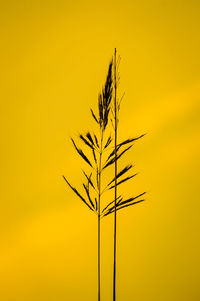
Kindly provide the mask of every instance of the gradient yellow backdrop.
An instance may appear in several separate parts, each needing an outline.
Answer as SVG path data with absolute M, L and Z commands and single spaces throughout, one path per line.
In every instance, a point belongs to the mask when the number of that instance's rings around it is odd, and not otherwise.
M 133 300 L 142 301 L 200 301 L 199 279 L 200 269 L 199 255 L 200 251 L 199 236 L 199 196 L 200 62 L 199 58 L 200 48 L 200 2 L 196 0 L 187 0 L 61 1 L 20 1 L 1 1 L 0 19 L 1 29 L 1 108 L 0 129 L 1 133 L 0 216 L 0 301 L 85 301 L 96 300 L 97 245 L 96 228 L 96 219 L 66 186 L 61 176 L 64 172 L 78 188 L 81 183 L 81 168 L 85 166 L 74 152 L 68 137 L 94 126 L 89 111 L 90 107 L 96 108 L 97 96 L 105 78 L 109 61 L 116 46 L 122 58 L 120 70 L 121 76 L 121 92 L 125 91 L 120 120 L 120 139 L 148 132 L 147 136 L 138 142 L 125 161 L 136 163 L 135 170 L 140 173 L 133 183 L 124 186 L 129 195 L 148 190 L 147 202 L 118 213 L 118 264 L 117 289 L 119 301 Z M 102 300 L 111 301 L 112 289 L 113 218 L 109 217 L 102 222 Z

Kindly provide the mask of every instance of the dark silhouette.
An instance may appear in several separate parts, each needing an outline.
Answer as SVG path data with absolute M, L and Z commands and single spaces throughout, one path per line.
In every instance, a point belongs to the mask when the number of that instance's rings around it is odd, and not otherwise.
M 98 262 L 98 301 L 100 301 L 101 295 L 101 283 L 100 278 L 101 274 L 100 263 L 101 258 L 100 253 L 101 242 L 100 238 L 101 232 L 101 218 L 113 213 L 114 213 L 114 252 L 113 275 L 113 301 L 116 301 L 116 260 L 117 238 L 117 211 L 144 201 L 144 199 L 138 199 L 145 194 L 145 192 L 133 197 L 130 197 L 124 200 L 122 196 L 118 194 L 117 190 L 118 186 L 131 179 L 137 175 L 137 173 L 122 178 L 126 173 L 134 167 L 131 163 L 118 172 L 118 160 L 132 147 L 134 142 L 144 136 L 144 135 L 135 138 L 127 139 L 119 143 L 117 135 L 119 119 L 119 111 L 122 98 L 118 100 L 117 93 L 117 88 L 119 84 L 119 74 L 118 70 L 120 58 L 116 59 L 116 50 L 115 48 L 114 58 L 109 65 L 108 72 L 105 84 L 101 92 L 98 96 L 98 111 L 97 115 L 91 108 L 91 114 L 100 132 L 94 133 L 89 131 L 85 134 L 80 134 L 79 139 L 90 152 L 89 156 L 84 153 L 82 149 L 78 147 L 73 138 L 70 138 L 76 151 L 90 168 L 90 173 L 83 171 L 85 181 L 83 184 L 84 195 L 71 185 L 64 175 L 63 177 L 68 185 L 87 207 L 97 215 L 97 226 L 98 248 L 97 254 Z M 114 178 L 110 179 L 107 185 L 102 190 L 102 172 L 114 164 Z M 101 210 L 101 200 L 102 196 L 106 191 L 114 189 L 114 200 L 110 202 Z M 109 127 L 109 120 L 113 127 L 114 140 L 107 130 Z M 114 98 L 113 95 L 113 89 L 114 91 Z
M 113 116 L 112 124 L 114 128 L 114 156 L 112 162 L 114 165 L 114 172 L 115 176 L 111 183 L 114 181 L 114 185 L 109 188 L 114 188 L 115 192 L 114 193 L 114 206 L 110 207 L 104 215 L 105 216 L 111 213 L 114 213 L 114 251 L 113 274 L 113 301 L 116 301 L 116 260 L 117 238 L 117 211 L 126 207 L 134 205 L 145 200 L 133 201 L 136 199 L 144 195 L 145 193 L 130 198 L 124 201 L 121 200 L 124 198 L 117 196 L 117 186 L 136 176 L 137 174 L 132 175 L 125 178 L 117 182 L 119 177 L 120 177 L 129 171 L 133 166 L 129 165 L 127 166 L 118 173 L 117 163 L 119 158 L 127 151 L 131 148 L 133 143 L 120 153 L 118 152 L 122 146 L 129 144 L 145 135 L 142 135 L 136 138 L 126 140 L 118 144 L 117 139 L 118 141 L 118 135 L 117 137 L 118 130 L 119 116 L 119 112 L 122 98 L 119 100 L 117 96 L 117 89 L 120 79 L 118 69 L 120 61 L 120 57 L 118 57 L 118 63 L 116 56 L 116 49 L 115 47 L 114 56 L 114 62 L 113 66 L 114 70 L 114 77 L 114 99 L 112 104 L 112 108 Z
M 102 171 L 105 166 L 103 168 L 102 161 L 103 153 L 106 151 L 112 140 L 110 134 L 105 141 L 106 129 L 109 121 L 110 105 L 111 104 L 113 87 L 112 86 L 112 62 L 111 60 L 109 67 L 106 81 L 101 93 L 99 94 L 98 99 L 98 115 L 95 115 L 94 111 L 91 109 L 92 116 L 97 124 L 99 128 L 99 133 L 95 133 L 87 132 L 86 136 L 81 133 L 79 137 L 86 147 L 90 149 L 91 153 L 90 157 L 86 156 L 82 149 L 78 148 L 76 144 L 73 139 L 71 139 L 75 149 L 85 162 L 90 166 L 91 170 L 90 174 L 87 174 L 84 170 L 83 173 L 86 179 L 86 183 L 83 183 L 83 186 L 86 196 L 83 197 L 68 181 L 63 175 L 63 177 L 68 185 L 74 192 L 84 203 L 88 208 L 97 214 L 98 228 L 98 301 L 100 301 L 100 283 L 101 285 L 100 278 L 100 233 L 101 235 L 100 220 L 102 215 L 101 206 L 101 197 L 103 193 L 101 186 Z

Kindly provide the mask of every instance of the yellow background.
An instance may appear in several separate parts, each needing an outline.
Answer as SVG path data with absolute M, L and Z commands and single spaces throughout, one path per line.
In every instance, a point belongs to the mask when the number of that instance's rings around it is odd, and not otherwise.
M 86 166 L 74 152 L 69 137 L 94 126 L 90 116 L 89 107 L 96 109 L 97 97 L 105 78 L 109 61 L 116 46 L 122 58 L 120 69 L 121 79 L 121 92 L 125 91 L 120 120 L 120 140 L 147 132 L 147 136 L 136 143 L 124 162 L 134 161 L 136 170 L 140 173 L 134 181 L 123 187 L 129 195 L 148 190 L 147 202 L 120 212 L 118 216 L 118 260 L 117 289 L 119 301 L 133 300 L 142 301 L 200 301 L 199 280 L 200 265 L 199 260 L 200 247 L 199 240 L 199 198 L 200 62 L 199 58 L 200 48 L 199 32 L 200 28 L 200 2 L 193 0 L 81 1 L 1 1 L 0 19 L 1 27 L 1 113 L 0 123 L 1 139 L 0 156 L 1 160 L 0 219 L 0 301 L 85 301 L 96 300 L 96 280 L 97 256 L 96 218 L 66 186 L 60 175 L 64 174 L 79 188 L 81 184 L 81 168 Z M 111 216 L 102 222 L 102 301 L 112 300 L 112 240 L 113 220 Z

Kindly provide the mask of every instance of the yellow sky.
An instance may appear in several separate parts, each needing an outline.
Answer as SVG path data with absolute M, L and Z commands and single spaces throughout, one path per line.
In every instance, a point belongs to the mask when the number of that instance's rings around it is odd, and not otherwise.
M 120 212 L 118 216 L 118 301 L 134 300 L 141 301 L 196 301 L 200 299 L 199 282 L 200 254 L 199 235 L 199 189 L 200 74 L 199 1 L 158 0 L 122 1 L 20 1 L 1 2 L 0 18 L 1 30 L 1 116 L 0 121 L 1 141 L 0 156 L 1 160 L 0 219 L 0 300 L 5 301 L 88 301 L 96 299 L 96 272 L 97 254 L 96 219 L 66 186 L 60 175 L 65 174 L 79 188 L 81 184 L 81 170 L 85 165 L 74 152 L 69 137 L 94 127 L 89 111 L 90 107 L 96 109 L 97 97 L 105 78 L 109 61 L 116 46 L 122 58 L 120 69 L 121 81 L 120 92 L 125 94 L 121 110 L 119 135 L 121 139 L 147 132 L 147 136 L 138 142 L 123 163 L 133 162 L 139 175 L 132 183 L 124 186 L 127 196 L 148 190 L 147 202 Z M 111 216 L 102 221 L 102 301 L 110 301 L 112 293 L 112 240 L 113 220 Z

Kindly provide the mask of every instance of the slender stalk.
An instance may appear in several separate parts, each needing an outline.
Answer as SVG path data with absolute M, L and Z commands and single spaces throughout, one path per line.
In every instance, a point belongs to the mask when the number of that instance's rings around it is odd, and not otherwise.
M 116 301 L 116 250 L 117 226 L 117 216 L 116 211 L 117 191 L 117 159 L 116 161 L 117 155 L 117 93 L 116 74 L 116 49 L 115 47 L 114 58 L 114 128 L 115 136 L 114 140 L 115 148 L 115 183 L 114 202 L 114 206 L 115 204 L 114 211 L 114 254 L 113 273 L 113 301 Z
M 97 245 L 97 291 L 98 301 L 100 301 L 101 297 L 101 263 L 100 259 L 101 251 L 101 227 L 100 223 L 102 215 L 101 208 L 101 196 L 104 191 L 101 187 L 102 171 L 105 167 L 105 162 L 103 167 L 102 157 L 104 150 L 109 146 L 112 140 L 110 134 L 107 138 L 107 142 L 103 146 L 103 140 L 106 128 L 108 124 L 109 118 L 109 113 L 111 109 L 111 104 L 113 88 L 112 72 L 113 64 L 112 59 L 109 66 L 105 84 L 102 89 L 98 96 L 98 114 L 94 113 L 92 109 L 91 110 L 92 117 L 99 126 L 100 133 L 99 137 L 89 131 L 85 134 L 80 134 L 79 137 L 82 143 L 90 149 L 90 152 L 92 152 L 91 157 L 86 155 L 85 150 L 80 148 L 72 138 L 70 138 L 76 151 L 79 155 L 92 169 L 89 175 L 84 171 L 82 171 L 87 181 L 82 183 L 85 193 L 83 194 L 70 184 L 68 180 L 63 176 L 64 179 L 67 184 L 73 191 L 80 200 L 92 211 L 97 214 Z M 113 157 L 112 152 L 109 156 Z M 96 172 L 94 175 L 94 170 Z
M 98 301 L 100 301 L 100 218 L 98 213 Z
M 63 176 L 64 179 L 67 184 L 81 201 L 93 212 L 97 214 L 97 230 L 98 234 L 97 259 L 98 263 L 97 272 L 97 277 L 98 287 L 97 291 L 98 295 L 98 301 L 100 301 L 101 297 L 101 227 L 100 222 L 102 217 L 108 216 L 110 214 L 114 213 L 114 252 L 113 275 L 113 301 L 116 301 L 116 267 L 117 233 L 117 211 L 144 201 L 144 199 L 136 200 L 141 197 L 144 193 L 125 199 L 121 195 L 117 196 L 118 191 L 117 187 L 135 176 L 136 174 L 127 177 L 120 178 L 123 176 L 133 167 L 132 164 L 125 167 L 120 171 L 118 173 L 117 160 L 125 154 L 132 146 L 132 142 L 144 136 L 144 135 L 134 138 L 125 140 L 118 144 L 117 140 L 118 136 L 118 128 L 119 116 L 118 118 L 120 103 L 122 98 L 118 101 L 117 94 L 117 89 L 119 82 L 118 66 L 120 59 L 116 63 L 116 49 L 115 47 L 114 56 L 114 60 L 110 61 L 106 82 L 98 96 L 98 114 L 94 113 L 92 109 L 91 110 L 92 117 L 99 126 L 100 134 L 96 136 L 95 133 L 88 132 L 84 134 L 79 135 L 80 140 L 89 148 L 92 153 L 91 158 L 85 154 L 85 151 L 80 148 L 72 138 L 71 139 L 74 147 L 76 151 L 81 157 L 92 169 L 89 175 L 84 171 L 83 172 L 87 181 L 82 183 L 85 193 L 83 194 L 70 184 L 70 182 Z M 111 181 L 110 179 L 104 189 L 101 187 L 102 173 L 105 168 L 107 168 L 114 164 L 114 177 Z M 103 143 L 106 128 L 110 119 L 109 112 L 111 112 L 114 118 L 110 118 L 114 129 L 114 152 L 112 147 L 107 148 L 113 140 L 109 134 L 105 143 Z M 105 191 L 115 188 L 114 189 L 114 201 L 109 202 L 101 212 L 101 197 Z M 102 161 L 103 153 L 109 149 L 110 153 L 105 162 Z
M 98 301 L 100 301 L 100 295 L 101 297 L 100 291 L 101 287 L 100 283 L 101 285 L 100 276 L 101 278 L 100 263 L 100 246 L 101 248 L 100 241 L 100 235 L 101 231 L 100 226 L 101 208 L 101 178 L 102 158 L 102 154 L 103 136 L 103 131 L 101 127 L 100 130 L 100 150 L 99 159 L 98 176 L 98 212 Z

